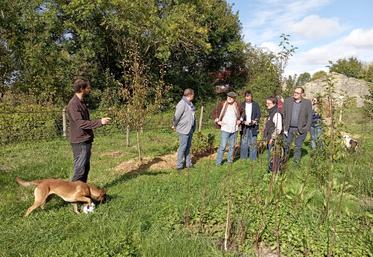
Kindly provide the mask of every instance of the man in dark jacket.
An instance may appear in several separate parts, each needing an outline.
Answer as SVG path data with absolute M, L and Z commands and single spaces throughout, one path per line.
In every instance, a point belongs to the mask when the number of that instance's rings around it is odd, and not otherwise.
M 67 107 L 67 111 L 70 128 L 69 135 L 69 140 L 72 146 L 74 162 L 74 173 L 71 181 L 81 180 L 79 181 L 87 182 L 89 170 L 90 170 L 90 163 L 91 149 L 94 136 L 92 129 L 108 124 L 111 118 L 103 118 L 91 121 L 89 116 L 89 112 L 86 104 L 84 100 L 85 96 L 89 95 L 92 89 L 88 80 L 76 79 L 73 86 L 75 94 L 70 101 Z
M 294 89 L 293 96 L 286 99 L 284 103 L 284 110 L 283 108 L 284 116 L 284 124 L 285 146 L 285 151 L 288 155 L 290 145 L 294 136 L 295 139 L 295 145 L 294 160 L 297 164 L 300 160 L 301 156 L 301 148 L 304 141 L 306 137 L 307 133 L 310 129 L 312 122 L 312 105 L 310 100 L 303 98 L 304 90 L 301 86 Z
M 240 156 L 240 159 L 247 159 L 249 154 L 251 160 L 256 160 L 257 156 L 257 138 L 259 125 L 259 121 L 261 116 L 260 108 L 257 102 L 253 101 L 253 97 L 251 91 L 245 91 L 245 101 L 241 103 L 241 109 L 242 111 L 240 121 L 241 119 L 242 132 Z

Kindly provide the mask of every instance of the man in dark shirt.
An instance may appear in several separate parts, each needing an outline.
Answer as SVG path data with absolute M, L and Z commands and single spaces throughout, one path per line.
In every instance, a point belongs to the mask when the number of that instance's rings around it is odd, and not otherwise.
M 284 124 L 285 146 L 285 151 L 288 155 L 289 151 L 289 148 L 293 138 L 295 138 L 295 143 L 294 160 L 297 164 L 300 160 L 301 156 L 301 149 L 302 145 L 311 126 L 312 120 L 312 105 L 310 100 L 303 98 L 304 90 L 301 86 L 294 89 L 293 96 L 286 99 L 284 103 L 283 109 L 284 115 Z
M 68 120 L 70 125 L 69 140 L 72 146 L 74 161 L 74 173 L 71 181 L 81 180 L 79 181 L 87 182 L 88 175 L 90 168 L 90 163 L 91 149 L 94 136 L 93 129 L 109 123 L 110 119 L 107 117 L 91 121 L 89 116 L 89 112 L 84 99 L 85 96 L 89 95 L 92 89 L 88 80 L 78 79 L 73 83 L 74 94 L 67 107 Z

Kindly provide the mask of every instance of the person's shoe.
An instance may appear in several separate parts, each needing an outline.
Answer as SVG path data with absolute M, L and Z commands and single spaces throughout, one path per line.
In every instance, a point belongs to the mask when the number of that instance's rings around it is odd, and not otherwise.
M 194 169 L 196 167 L 193 165 L 185 167 L 189 169 Z

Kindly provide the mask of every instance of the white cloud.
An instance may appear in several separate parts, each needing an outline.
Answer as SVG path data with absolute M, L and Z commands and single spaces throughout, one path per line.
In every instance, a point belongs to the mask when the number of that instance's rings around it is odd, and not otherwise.
M 291 25 L 290 26 L 290 30 L 294 33 L 305 37 L 309 39 L 319 39 L 323 37 L 329 37 L 338 34 L 343 31 L 343 26 L 339 22 L 337 18 L 322 18 L 317 15 L 310 15 L 305 17 L 300 21 Z
M 329 60 L 334 62 L 341 58 L 356 57 L 360 60 L 366 62 L 373 62 L 373 28 L 371 29 L 356 29 L 352 31 L 346 36 L 324 45 L 312 48 L 304 52 L 297 53 L 290 59 L 286 74 L 296 73 L 299 74 L 308 70 L 308 72 L 322 69 L 325 70 L 325 66 L 329 64 Z
M 279 45 L 273 42 L 263 42 L 259 47 L 263 49 L 264 50 L 275 53 L 277 53 L 281 51 L 281 48 L 278 46 Z
M 279 37 L 281 33 L 291 33 L 291 26 L 310 12 L 318 8 L 331 2 L 333 0 L 260 0 L 258 6 L 252 10 L 253 17 L 250 17 L 250 21 L 243 24 L 243 29 L 246 35 L 245 40 L 256 43 L 260 43 L 264 41 L 274 40 L 267 35 L 275 35 Z
M 369 48 L 373 50 L 373 29 L 354 29 L 343 41 L 343 43 L 348 46 L 355 47 Z

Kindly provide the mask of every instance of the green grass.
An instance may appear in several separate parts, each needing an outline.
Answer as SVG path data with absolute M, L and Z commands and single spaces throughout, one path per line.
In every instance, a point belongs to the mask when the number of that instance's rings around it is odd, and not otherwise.
M 21 217 L 33 201 L 32 189 L 19 187 L 15 182 L 15 176 L 30 179 L 48 178 L 52 177 L 68 179 L 72 174 L 72 154 L 70 146 L 64 138 L 51 141 L 29 142 L 2 146 L 0 152 L 0 217 L 1 223 L 0 244 L 0 256 L 187 256 L 254 256 L 254 239 L 263 221 L 266 225 L 260 238 L 269 248 L 276 245 L 275 231 L 276 223 L 280 218 L 282 252 L 288 256 L 303 256 L 307 250 L 308 256 L 325 256 L 327 249 L 327 234 L 331 231 L 337 231 L 332 249 L 335 256 L 367 256 L 372 253 L 372 239 L 373 211 L 371 207 L 361 205 L 359 198 L 373 196 L 372 176 L 373 124 L 359 124 L 351 127 L 356 132 L 364 135 L 364 143 L 358 153 L 336 163 L 333 175 L 335 179 L 330 212 L 328 218 L 323 218 L 325 197 L 319 176 L 308 166 L 311 151 L 306 143 L 305 150 L 309 152 L 303 157 L 301 168 L 290 163 L 284 175 L 279 178 L 284 180 L 279 217 L 276 211 L 274 196 L 269 193 L 271 175 L 266 172 L 267 163 L 263 154 L 256 163 L 237 160 L 232 167 L 232 176 L 228 177 L 229 166 L 215 167 L 214 160 L 203 159 L 198 161 L 195 168 L 190 170 L 189 176 L 185 172 L 181 176 L 173 169 L 154 171 L 144 171 L 127 174 L 116 171 L 115 167 L 123 161 L 138 158 L 135 146 L 125 147 L 125 136 L 116 133 L 97 136 L 94 143 L 89 181 L 108 190 L 109 200 L 104 204 L 97 206 L 94 213 L 75 215 L 70 205 L 55 197 L 47 204 L 45 210 L 37 209 L 26 219 Z M 169 130 L 143 132 L 142 138 L 144 155 L 154 157 L 175 151 L 177 146 L 177 136 Z M 232 250 L 226 254 L 221 250 L 225 228 L 228 191 L 232 196 Z M 350 186 L 340 194 L 340 188 L 345 181 Z M 185 224 L 186 213 L 189 213 L 189 223 Z M 213 130 L 217 137 L 219 142 L 219 130 Z M 135 135 L 131 134 L 131 139 L 134 146 Z M 278 193 L 278 184 L 277 180 L 274 190 Z M 305 192 L 300 193 L 303 184 Z

